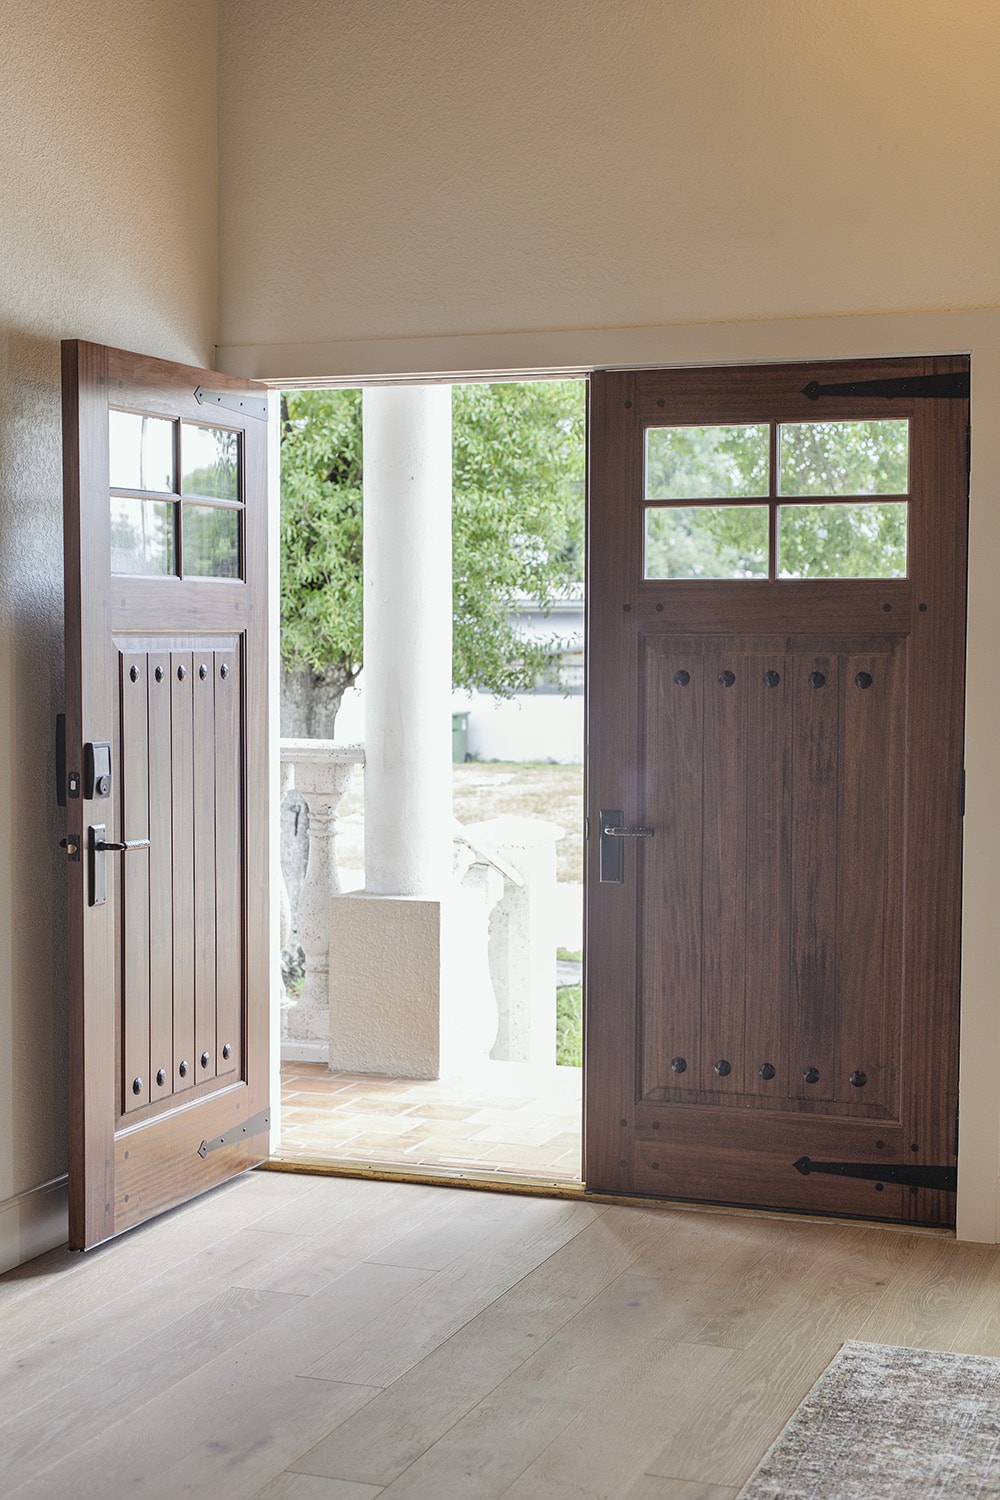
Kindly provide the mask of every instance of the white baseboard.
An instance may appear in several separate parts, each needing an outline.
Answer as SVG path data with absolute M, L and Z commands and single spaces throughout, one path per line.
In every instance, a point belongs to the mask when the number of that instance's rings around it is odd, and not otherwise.
M 282 1040 L 280 1054 L 282 1062 L 304 1062 L 329 1064 L 329 1043 L 322 1041 L 296 1041 Z
M 67 1179 L 65 1175 L 0 1202 L 0 1274 L 68 1242 L 68 1214 Z

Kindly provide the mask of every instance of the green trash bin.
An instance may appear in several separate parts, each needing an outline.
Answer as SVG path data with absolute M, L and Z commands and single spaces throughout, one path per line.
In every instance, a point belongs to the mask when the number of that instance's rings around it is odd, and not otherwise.
M 469 712 L 457 712 L 452 714 L 452 755 L 453 763 L 464 763 L 468 758 L 468 734 Z

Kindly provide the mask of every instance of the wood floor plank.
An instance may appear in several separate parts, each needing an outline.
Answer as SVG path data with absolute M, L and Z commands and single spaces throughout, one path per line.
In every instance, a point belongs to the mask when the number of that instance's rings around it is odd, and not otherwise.
M 195 1475 L 198 1493 L 212 1494 L 213 1500 L 239 1500 L 276 1481 L 296 1455 L 334 1428 L 378 1393 L 374 1389 L 298 1377 L 235 1412 L 225 1427 L 193 1445 L 186 1437 L 176 1463 L 161 1469 L 148 1464 L 138 1443 L 130 1453 L 131 1467 L 119 1457 L 116 1482 L 123 1493 L 138 1500 L 174 1500 L 185 1494 Z
M 379 1487 L 348 1481 L 331 1480 L 303 1474 L 286 1473 L 278 1477 L 263 1489 L 255 1492 L 250 1500 L 373 1500 L 383 1492 Z
M 991 1285 L 1000 1287 L 1000 1247 L 978 1244 L 959 1244 L 948 1240 L 913 1237 L 907 1261 L 887 1287 L 886 1294 L 873 1309 L 857 1337 L 865 1341 L 891 1343 L 912 1347 L 950 1350 L 961 1348 L 963 1330 L 974 1336 L 976 1329 L 968 1321 L 978 1313 L 986 1317 L 991 1300 L 988 1291 L 984 1300 L 983 1291 Z M 979 1352 L 971 1347 L 963 1352 Z
M 12 1487 L 53 1466 L 109 1427 L 109 1413 L 134 1412 L 189 1372 L 205 1364 L 285 1312 L 300 1300 L 276 1294 L 230 1289 L 102 1366 L 99 1380 L 85 1367 L 72 1382 L 0 1425 L 0 1480 Z M 78 1493 L 76 1485 L 69 1482 L 63 1493 Z
M 448 1431 L 385 1491 L 392 1500 L 431 1500 L 436 1496 L 461 1494 L 469 1500 L 498 1500 L 587 1407 L 626 1384 L 637 1362 L 645 1358 L 651 1339 L 647 1306 L 635 1298 L 633 1280 L 627 1273 L 610 1285 Z M 714 1381 L 735 1355 L 731 1350 L 704 1346 L 691 1356 L 701 1367 L 703 1381 Z M 665 1299 L 665 1283 L 657 1281 L 658 1294 Z M 659 1444 L 653 1443 L 649 1456 L 654 1458 Z
M 498 1223 L 492 1240 L 456 1257 L 445 1270 L 433 1274 L 407 1298 L 402 1299 L 311 1367 L 307 1373 L 315 1377 L 386 1386 L 456 1333 L 466 1323 L 593 1222 L 595 1210 L 588 1204 L 526 1197 L 508 1224 Z
M 290 1236 L 244 1230 L 144 1281 L 125 1282 L 118 1296 L 109 1296 L 105 1304 L 59 1323 L 44 1322 L 39 1328 L 40 1338 L 8 1355 L 4 1337 L 0 1359 L 0 1412 L 7 1421 L 78 1378 L 77 1360 L 85 1360 L 91 1379 L 102 1378 L 103 1366 L 139 1346 L 151 1347 L 149 1341 L 184 1317 L 197 1319 L 202 1308 L 210 1318 L 210 1304 L 231 1289 L 266 1278 L 288 1253 Z
M 18 1500 L 170 1499 L 200 1492 L 226 1500 L 501 1500 L 734 1500 L 739 1486 L 845 1338 L 1000 1355 L 1000 1248 L 870 1226 L 479 1194 L 405 1184 L 254 1173 L 85 1257 L 54 1252 L 0 1280 L 0 1492 Z
M 330 1437 L 291 1466 L 294 1470 L 385 1485 L 396 1479 L 454 1425 L 611 1285 L 629 1265 L 634 1251 L 629 1238 L 601 1217 L 553 1256 L 416 1365 Z
M 158 1390 L 141 1402 L 142 1387 L 130 1394 L 111 1391 L 112 1401 L 103 1407 L 103 1421 L 78 1432 L 78 1446 L 63 1457 L 67 1445 L 59 1441 L 44 1472 L 41 1457 L 20 1477 L 39 1476 L 25 1488 L 23 1500 L 50 1500 L 57 1495 L 72 1495 L 75 1500 L 107 1500 L 107 1473 L 129 1470 L 136 1475 L 170 1468 L 177 1460 L 178 1433 L 188 1449 L 215 1438 L 248 1406 L 265 1399 L 299 1375 L 321 1352 L 368 1324 L 377 1309 L 412 1290 L 428 1273 L 407 1268 L 360 1264 L 330 1288 L 309 1298 L 292 1298 L 266 1293 L 241 1293 L 246 1297 L 286 1303 L 285 1316 L 255 1329 L 234 1330 L 228 1347 L 214 1354 L 197 1347 L 190 1351 L 186 1369 L 168 1367 L 162 1374 Z M 100 1406 L 106 1393 L 103 1383 L 95 1383 L 90 1403 Z M 51 1419 L 54 1432 L 60 1433 L 58 1408 Z M 149 1356 L 154 1367 L 160 1361 L 155 1350 Z M 0 1452 L 7 1430 L 0 1428 Z M 86 1468 L 79 1460 L 86 1452 Z
M 657 1457 L 666 1429 L 681 1423 L 703 1400 L 703 1393 L 730 1358 L 729 1351 L 719 1348 L 654 1341 L 642 1346 L 581 1410 L 504 1493 L 505 1500 L 620 1500 L 644 1474 L 647 1461 Z
M 738 1492 L 734 1487 L 724 1487 L 662 1476 L 642 1475 L 620 1500 L 736 1500 Z
M 900 1237 L 891 1232 L 831 1225 L 832 1236 L 822 1254 L 811 1258 L 804 1273 L 789 1280 L 785 1297 L 746 1347 L 737 1349 L 711 1389 L 711 1398 L 667 1441 L 658 1457 L 646 1466 L 648 1473 L 739 1487 L 846 1338 L 858 1338 L 900 1266 Z M 904 1250 L 918 1242 L 915 1237 L 902 1237 Z

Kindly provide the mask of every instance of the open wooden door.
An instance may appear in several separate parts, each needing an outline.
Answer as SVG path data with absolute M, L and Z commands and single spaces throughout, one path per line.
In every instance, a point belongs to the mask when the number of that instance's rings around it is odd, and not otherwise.
M 269 860 L 267 753 L 267 393 L 246 381 L 82 342 L 63 345 L 66 650 L 65 745 L 58 772 L 67 811 L 70 1245 L 84 1250 L 266 1159 L 268 1150 Z
M 969 362 L 954 358 L 825 365 L 601 373 L 592 380 L 589 556 L 588 875 L 585 1176 L 588 1188 L 950 1225 L 955 1205 Z

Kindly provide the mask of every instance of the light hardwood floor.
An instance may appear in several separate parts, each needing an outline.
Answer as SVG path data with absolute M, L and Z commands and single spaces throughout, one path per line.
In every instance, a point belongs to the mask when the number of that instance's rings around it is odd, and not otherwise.
M 635 1208 L 410 1185 L 256 1172 L 85 1257 L 56 1251 L 0 1279 L 0 1494 L 26 1500 L 210 1497 L 269 1500 L 566 1500 L 733 1500 L 743 1480 L 845 1338 L 1000 1355 L 1000 1249 L 898 1230 L 670 1208 Z

